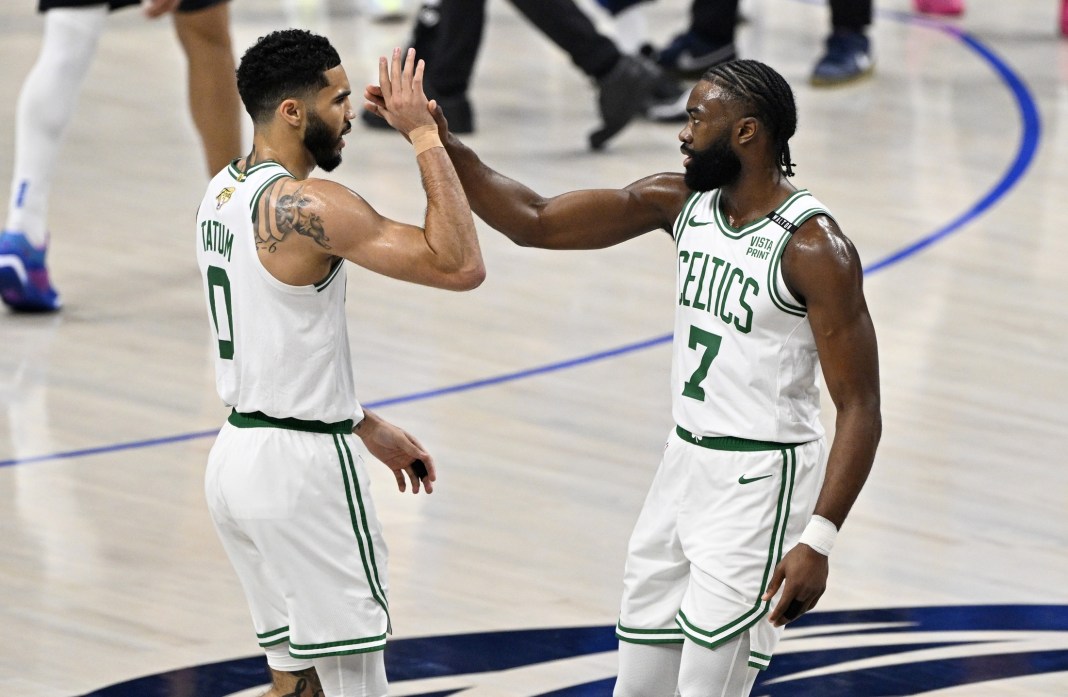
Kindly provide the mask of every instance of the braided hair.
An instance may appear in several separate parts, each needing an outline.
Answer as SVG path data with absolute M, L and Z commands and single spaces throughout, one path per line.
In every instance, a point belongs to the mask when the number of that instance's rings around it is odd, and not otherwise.
M 721 86 L 734 98 L 741 100 L 769 130 L 776 146 L 777 162 L 780 171 L 787 177 L 794 175 L 788 142 L 797 129 L 797 112 L 792 89 L 779 73 L 765 64 L 754 60 L 736 60 L 711 66 L 700 79 Z
M 340 65 L 341 61 L 337 52 L 326 38 L 304 30 L 289 29 L 273 32 L 261 38 L 246 51 L 237 70 L 237 84 L 239 93 L 247 111 L 256 124 L 268 121 L 277 105 L 290 97 L 304 98 L 310 93 L 320 90 L 330 84 L 324 72 Z

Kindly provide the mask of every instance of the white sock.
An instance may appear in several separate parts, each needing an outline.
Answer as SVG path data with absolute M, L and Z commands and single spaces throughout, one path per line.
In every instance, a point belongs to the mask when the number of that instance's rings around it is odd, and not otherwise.
M 53 9 L 45 13 L 44 33 L 38 59 L 25 80 L 18 101 L 15 132 L 15 165 L 12 180 L 12 187 L 5 230 L 24 233 L 31 244 L 40 247 L 47 242 L 47 203 L 63 135 L 73 113 L 107 16 L 107 5 L 82 8 Z

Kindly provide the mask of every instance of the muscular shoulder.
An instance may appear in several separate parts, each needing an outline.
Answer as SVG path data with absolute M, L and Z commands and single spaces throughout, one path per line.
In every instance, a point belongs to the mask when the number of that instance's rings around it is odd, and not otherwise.
M 647 201 L 665 208 L 675 207 L 681 210 L 683 203 L 692 192 L 686 187 L 682 173 L 658 173 L 640 179 L 627 186 L 627 190 Z
M 279 179 L 279 186 L 276 193 L 275 199 L 286 197 L 286 203 L 292 205 L 298 204 L 323 208 L 350 203 L 354 199 L 362 200 L 355 192 L 336 182 L 324 179 L 311 178 L 300 180 L 292 178 Z
M 639 179 L 625 188 L 643 207 L 651 207 L 658 211 L 663 219 L 665 228 L 669 229 L 681 211 L 687 199 L 692 192 L 685 184 L 683 175 L 678 173 L 659 173 Z
M 322 251 L 332 250 L 331 237 L 341 231 L 360 227 L 362 216 L 374 215 L 374 211 L 358 194 L 338 183 L 323 179 L 311 179 L 299 180 L 285 177 L 272 186 L 261 200 L 257 209 L 257 227 L 258 241 L 261 245 L 277 245 L 289 238 L 303 242 L 310 241 Z
M 862 273 L 861 263 L 855 247 L 833 219 L 825 215 L 817 215 L 803 223 L 792 237 L 783 254 L 782 263 L 783 277 L 791 291 L 802 301 L 807 301 L 813 294 L 823 290 L 840 289 L 859 284 Z

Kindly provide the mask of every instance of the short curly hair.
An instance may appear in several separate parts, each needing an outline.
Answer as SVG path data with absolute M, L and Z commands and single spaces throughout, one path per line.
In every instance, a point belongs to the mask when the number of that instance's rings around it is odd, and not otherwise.
M 245 52 L 237 69 L 237 84 L 239 93 L 247 111 L 255 123 L 263 123 L 269 120 L 280 103 L 289 98 L 306 98 L 310 92 L 316 92 L 329 84 L 324 72 L 341 64 L 339 54 L 325 37 L 301 29 L 288 29 L 273 32 L 260 38 Z

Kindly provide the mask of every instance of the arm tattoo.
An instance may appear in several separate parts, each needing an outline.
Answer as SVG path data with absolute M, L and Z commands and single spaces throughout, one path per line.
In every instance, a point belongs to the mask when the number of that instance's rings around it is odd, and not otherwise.
M 271 183 L 261 199 L 262 215 L 258 215 L 255 227 L 257 247 L 261 248 L 266 247 L 269 252 L 275 252 L 278 244 L 292 232 L 309 237 L 324 249 L 330 249 L 329 240 L 320 217 L 309 209 L 310 201 L 303 191 L 304 185 L 299 186 L 293 193 L 279 195 L 271 210 L 269 202 L 273 195 L 274 190 L 282 180 Z

